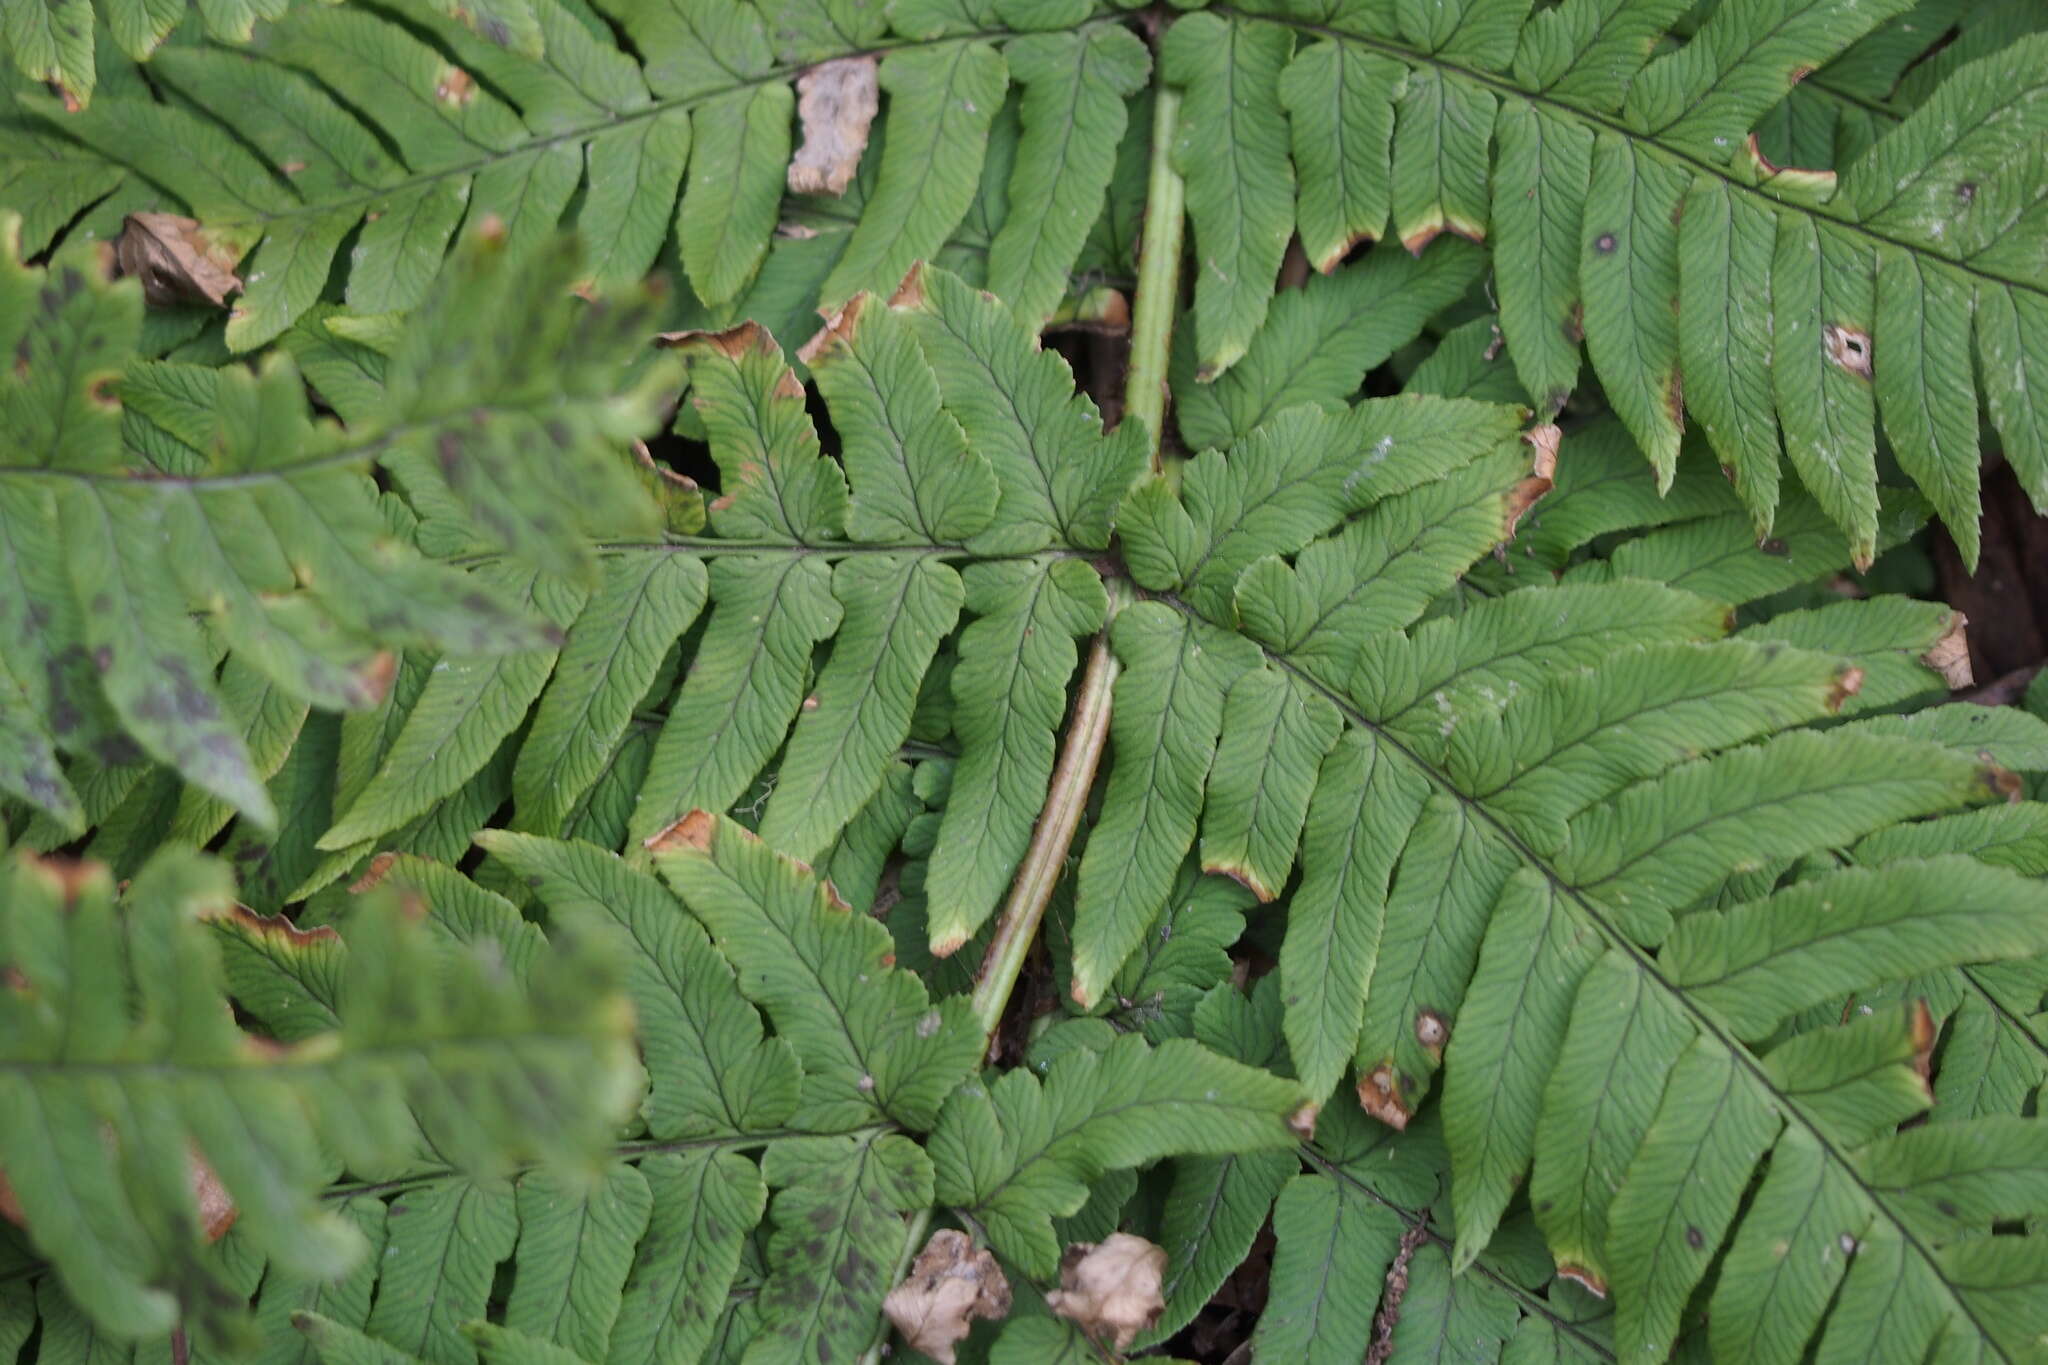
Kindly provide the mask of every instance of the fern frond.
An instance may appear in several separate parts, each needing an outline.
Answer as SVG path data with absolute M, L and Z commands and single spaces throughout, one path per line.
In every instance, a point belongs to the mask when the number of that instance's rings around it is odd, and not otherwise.
M 996 44 L 1021 32 L 989 15 L 956 21 L 906 12 L 893 33 L 878 14 L 855 25 L 786 23 L 783 9 L 743 3 L 670 10 L 626 2 L 605 8 L 634 47 L 629 55 L 605 19 L 562 0 L 513 0 L 508 11 L 404 0 L 391 11 L 281 6 L 226 33 L 209 15 L 212 41 L 178 40 L 157 51 L 149 69 L 176 97 L 160 103 L 144 90 L 92 93 L 71 71 L 68 103 L 23 94 L 18 101 L 100 185 L 111 170 L 162 186 L 231 262 L 250 252 L 227 339 L 236 351 L 258 347 L 283 332 L 318 298 L 343 239 L 358 235 L 347 270 L 347 302 L 364 314 L 411 309 L 425 297 L 459 224 L 497 214 L 517 246 L 544 238 L 568 215 L 590 247 L 586 270 L 599 284 L 639 280 L 673 234 L 696 299 L 717 310 L 746 295 L 760 273 L 789 274 L 771 255 L 791 155 L 792 78 L 824 62 L 877 63 L 890 111 L 875 130 L 880 169 L 857 189 L 849 217 L 827 199 L 828 253 L 798 252 L 799 313 L 893 284 L 915 260 L 934 258 L 969 216 L 1011 73 Z M 1007 198 L 1021 210 L 981 226 L 975 260 L 1042 323 L 1065 296 L 1107 188 L 1126 106 L 1150 62 L 1130 33 L 1082 13 L 1057 22 L 1059 32 L 1019 37 L 1022 143 Z M 1069 133 L 1068 113 L 1085 110 L 1089 152 Z M 17 57 L 42 73 L 47 65 L 17 42 Z
M 1787 458 L 1862 565 L 1877 551 L 1876 444 L 1879 420 L 1898 457 L 1974 562 L 1978 460 L 1972 399 L 1980 381 L 2003 441 L 2032 487 L 2042 467 L 2027 401 L 2032 317 L 2043 297 L 2040 212 L 2023 146 L 2038 138 L 2040 36 L 2021 36 L 1942 66 L 1946 79 L 1846 155 L 1811 170 L 1778 168 L 1760 153 L 1755 132 L 1800 78 L 1906 8 L 1905 3 L 1762 3 L 1719 7 L 1675 49 L 1655 51 L 1683 8 L 1653 0 L 1537 12 L 1511 5 L 1330 7 L 1278 1 L 1184 19 L 1204 63 L 1166 64 L 1164 79 L 1183 88 L 1182 145 L 1210 150 L 1184 159 L 1198 254 L 1193 372 L 1206 379 L 1237 364 L 1267 307 L 1277 252 L 1243 236 L 1286 183 L 1249 180 L 1243 166 L 1286 168 L 1262 109 L 1290 108 L 1303 176 L 1296 216 L 1317 265 L 1328 270 L 1351 242 L 1391 231 L 1416 253 L 1443 231 L 1495 242 L 1501 333 L 1534 404 L 1554 413 L 1575 386 L 1581 335 L 1608 400 L 1669 487 L 1689 407 L 1765 536 L 1777 521 L 1781 458 Z M 1221 444 L 1220 433 L 1196 425 L 1190 441 Z
M 0 285 L 22 305 L 0 309 L 0 339 L 20 361 L 1 381 L 0 534 L 6 538 L 9 662 L 0 784 L 76 835 L 87 814 L 55 754 L 110 770 L 155 758 L 217 804 L 192 807 L 192 838 L 210 837 L 228 808 L 273 827 L 277 812 L 266 786 L 308 704 L 361 709 L 389 691 L 398 643 L 490 656 L 477 669 L 516 668 L 556 631 L 535 589 L 590 562 L 582 538 L 599 525 L 656 525 L 654 508 L 616 449 L 646 424 L 663 379 L 659 366 L 623 384 L 612 370 L 645 324 L 645 298 L 622 295 L 587 307 L 558 301 L 575 268 L 573 246 L 557 242 L 527 266 L 487 238 L 466 251 L 383 370 L 379 409 L 344 429 L 311 420 L 295 366 L 279 355 L 252 373 L 136 359 L 142 297 L 134 282 L 111 283 L 89 254 L 65 252 L 46 270 L 0 258 Z M 376 465 L 396 476 L 448 527 L 539 567 L 466 576 L 419 556 L 391 526 L 369 471 Z M 554 470 L 538 480 L 512 468 L 545 450 Z M 212 681 L 223 645 L 233 659 L 219 689 Z M 560 492 L 573 486 L 580 508 L 565 515 Z
M 235 907 L 226 870 L 212 859 L 173 850 L 150 861 L 117 903 L 105 868 L 19 860 L 10 872 L 0 950 L 8 961 L 6 1090 L 0 1160 L 33 1239 L 74 1299 L 103 1328 L 127 1339 L 165 1331 L 181 1313 L 217 1347 L 246 1329 L 202 1253 L 202 1219 L 219 1220 L 223 1194 L 245 1245 L 305 1284 L 339 1277 L 365 1252 L 361 1228 L 317 1210 L 313 1197 L 329 1170 L 323 1146 L 366 1175 L 401 1167 L 423 1141 L 449 1161 L 489 1175 L 523 1159 L 577 1160 L 601 1145 L 632 1075 L 625 1016 L 590 960 L 548 953 L 514 983 L 478 952 L 445 952 L 390 905 L 360 909 L 341 940 L 330 930 L 304 936 Z M 239 1030 L 221 1004 L 222 964 L 208 922 L 234 942 L 284 941 L 284 951 L 317 957 L 346 1021 L 296 1028 L 291 1046 L 266 1048 Z M 227 981 L 254 989 L 246 970 L 229 970 Z

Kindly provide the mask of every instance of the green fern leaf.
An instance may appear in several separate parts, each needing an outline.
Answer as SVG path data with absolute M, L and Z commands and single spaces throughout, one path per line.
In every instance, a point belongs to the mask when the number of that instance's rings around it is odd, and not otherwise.
M 886 930 L 866 916 L 854 914 L 801 865 L 778 855 L 739 825 L 695 812 L 654 844 L 659 866 L 738 971 L 740 989 L 766 1010 L 805 1068 L 801 1122 L 811 1131 L 844 1130 L 888 1115 L 918 1128 L 929 1127 L 947 1093 L 969 1070 L 981 1044 L 960 999 L 948 999 L 933 1007 L 916 976 L 888 965 L 891 947 Z
M 1043 1084 L 1025 1071 L 1012 1071 L 991 1085 L 968 1084 L 949 1098 L 929 1143 L 940 1198 L 969 1212 L 1005 1256 L 1033 1275 L 1050 1275 L 1060 1259 L 1050 1220 L 1081 1208 L 1091 1182 L 1104 1172 L 1138 1165 L 1170 1152 L 1217 1154 L 1288 1145 L 1294 1138 L 1287 1121 L 1301 1098 L 1292 1084 L 1213 1055 L 1190 1041 L 1175 1041 L 1151 1050 L 1141 1039 L 1125 1037 L 1100 1052 L 1077 1050 L 1052 1065 Z
M 182 1302 L 213 1342 L 235 1328 L 232 1302 L 210 1292 L 213 1276 L 192 1258 L 201 1244 L 187 1162 L 202 1158 L 237 1203 L 241 1228 L 284 1274 L 300 1283 L 340 1276 L 361 1253 L 363 1235 L 355 1223 L 318 1215 L 309 1196 L 326 1164 L 310 1138 L 309 1118 L 358 1170 L 373 1171 L 400 1158 L 422 1133 L 450 1158 L 484 1171 L 529 1154 L 564 1160 L 602 1142 L 623 1074 L 621 1021 L 588 962 L 537 960 L 530 988 L 506 982 L 469 952 L 440 953 L 425 932 L 374 906 L 351 918 L 341 990 L 351 1005 L 343 1027 L 266 1059 L 216 1004 L 221 975 L 212 939 L 199 919 L 234 915 L 225 871 L 199 855 L 172 851 L 150 861 L 117 908 L 105 869 L 18 863 L 6 898 L 5 951 L 21 986 L 9 996 L 12 1077 L 0 1152 L 35 1238 L 76 1300 L 109 1329 L 129 1338 L 165 1330 Z M 577 1098 L 576 1104 L 539 1113 L 517 1093 L 535 1076 Z M 57 1134 L 105 1128 L 111 1142 L 52 1143 Z M 456 1071 L 475 1102 L 461 1110 L 446 1101 Z M 140 1007 L 131 1020 L 125 1002 L 133 991 Z M 81 1166 L 78 1150 L 101 1153 Z

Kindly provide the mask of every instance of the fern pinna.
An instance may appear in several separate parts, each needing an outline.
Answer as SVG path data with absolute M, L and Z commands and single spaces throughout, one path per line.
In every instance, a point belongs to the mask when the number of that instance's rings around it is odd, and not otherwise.
M 7 7 L 5 88 L 0 279 L 0 791 L 12 856 L 0 936 L 1 1360 L 259 1357 L 445 1365 L 858 1359 L 911 1350 L 1015 1364 L 1170 1350 L 1272 1227 L 1255 1359 L 2040 1360 L 2048 1330 L 2040 1092 L 2048 1076 L 2048 839 L 2048 731 L 2027 710 L 1950 705 L 1963 622 L 1840 576 L 1942 519 L 1972 553 L 1980 392 L 2002 450 L 2039 497 L 2040 16 L 2028 6 L 1851 0 L 1253 4 L 1133 15 L 1076 0 L 238 5 L 39 0 Z M 883 1303 L 936 1225 L 988 1250 L 1015 1297 L 951 1338 L 889 1338 Z M 144 212 L 190 215 L 181 242 L 235 277 L 226 314 L 108 279 L 106 238 Z M 1040 327 L 1118 318 L 1135 290 L 1129 419 L 1108 427 Z M 1123 1231 L 1157 1241 L 1158 1302 L 1115 1322 L 1077 1306 L 1071 1252 Z M 718 472 L 709 496 L 641 446 L 672 422 Z M 1191 307 L 1173 322 L 1182 194 L 1193 243 Z M 1189 459 L 1158 448 L 1163 383 Z

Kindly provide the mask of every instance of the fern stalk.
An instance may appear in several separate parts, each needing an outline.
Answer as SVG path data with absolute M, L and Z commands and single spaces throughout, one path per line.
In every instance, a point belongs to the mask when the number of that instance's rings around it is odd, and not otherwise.
M 972 1012 L 984 1031 L 984 1057 L 1007 1005 L 1071 846 L 1107 740 L 1113 688 L 1121 666 L 1108 644 L 1108 620 L 1091 647 L 1064 744 L 1032 840 L 1004 905 L 971 998 Z M 1126 585 L 1111 579 L 1109 621 L 1129 598 Z
M 1144 420 L 1152 445 L 1153 472 L 1164 470 L 1161 446 L 1164 429 L 1172 329 L 1178 302 L 1178 288 L 1185 224 L 1185 182 L 1171 162 L 1182 97 L 1177 91 L 1162 86 L 1155 96 L 1146 208 L 1141 238 L 1126 387 L 1126 416 Z

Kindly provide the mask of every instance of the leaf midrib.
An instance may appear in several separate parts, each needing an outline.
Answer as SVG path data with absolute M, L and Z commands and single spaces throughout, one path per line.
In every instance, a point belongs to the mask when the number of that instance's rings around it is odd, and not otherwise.
M 1776 198 L 1758 187 L 1745 183 L 1695 153 L 1673 146 L 1628 125 L 1619 114 L 1605 114 L 1564 100 L 1545 91 L 1522 88 L 1509 74 L 1489 72 L 1413 49 L 1393 39 L 1341 29 L 1329 25 L 1244 11 L 1229 3 L 1213 5 L 1207 12 L 1225 15 L 1234 19 L 1270 23 L 1377 51 L 1415 67 L 1431 67 L 1509 97 L 1518 98 L 1594 128 L 1618 135 L 1642 152 L 1679 165 L 1693 175 L 1705 175 L 1765 204 L 1771 211 L 1795 213 L 1831 224 L 1842 231 L 1913 254 L 1932 256 L 1967 274 L 2048 299 L 2048 288 L 1987 269 L 1972 261 L 1957 261 L 1922 246 L 1814 206 Z
M 1472 817 L 1488 825 L 1522 860 L 1550 883 L 1556 896 L 1570 900 L 1613 950 L 1625 957 L 1641 978 L 1665 995 L 1696 1028 L 1698 1035 L 1711 1038 L 1733 1056 L 1790 1123 L 1796 1123 L 1877 1214 L 1890 1224 L 1930 1277 L 1945 1290 L 1957 1315 L 1964 1319 L 1999 1361 L 2012 1361 L 1926 1243 L 1880 1195 L 1825 1130 L 1790 1094 L 1777 1086 L 1761 1062 L 1719 1020 L 1661 972 L 1655 960 L 1615 926 L 1599 905 L 1568 881 L 1486 806 L 1473 800 L 1436 767 L 1411 749 L 1401 737 L 1377 725 L 1350 701 L 1281 654 L 1259 645 L 1266 659 L 1331 700 L 1350 723 L 1370 733 L 1417 768 L 1428 781 L 1457 800 Z M 1192 619 L 1206 620 L 1187 603 L 1170 594 L 1154 594 L 1152 600 L 1164 601 Z

